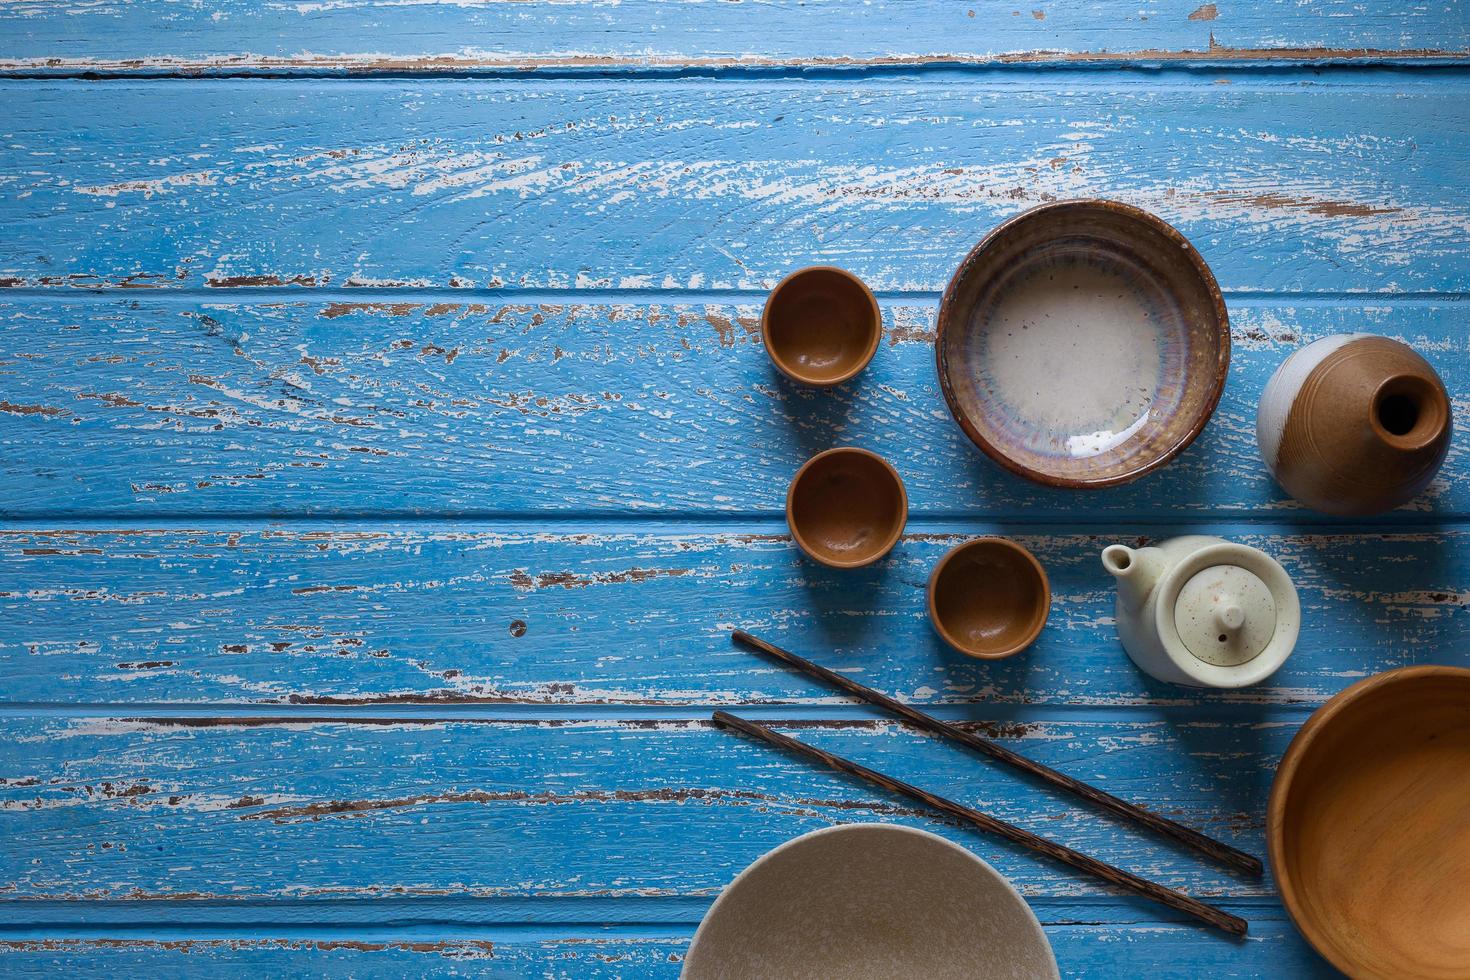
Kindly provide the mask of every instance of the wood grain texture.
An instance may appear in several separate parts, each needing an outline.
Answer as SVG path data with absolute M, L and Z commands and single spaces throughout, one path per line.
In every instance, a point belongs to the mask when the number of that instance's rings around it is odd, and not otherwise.
M 148 71 L 266 70 L 437 71 L 497 69 L 703 67 L 788 65 L 851 66 L 922 63 L 1171 62 L 1338 61 L 1462 57 L 1470 52 L 1467 11 L 1459 0 L 1412 6 L 1332 0 L 1202 4 L 1194 0 L 1089 3 L 1082 0 L 1051 0 L 1037 7 L 886 0 L 859 5 L 788 0 L 710 4 L 651 0 L 589 2 L 396 4 L 372 0 L 288 3 L 211 0 L 183 5 L 160 0 L 120 3 L 73 0 L 8 0 L 0 4 L 0 69 Z
M 1470 552 L 1464 527 L 1395 533 L 1321 532 L 1213 524 L 1209 531 L 1261 548 L 1281 560 L 1300 590 L 1304 627 L 1296 653 L 1268 683 L 1236 692 L 1203 692 L 1153 681 L 1132 667 L 1113 633 L 1114 588 L 1097 557 L 1104 544 L 1186 533 L 1190 528 L 1153 525 L 1031 528 L 953 521 L 942 530 L 913 528 L 886 561 L 862 571 L 830 571 L 801 558 L 779 525 L 602 529 L 374 524 L 355 528 L 248 524 L 192 530 L 13 530 L 0 534 L 0 667 L 9 700 L 65 703 L 454 704 L 595 705 L 728 705 L 794 702 L 813 707 L 847 703 L 843 697 L 732 645 L 728 631 L 743 626 L 898 698 L 922 704 L 1038 706 L 1316 705 L 1360 676 L 1394 666 L 1427 662 L 1464 664 Z M 928 570 L 945 550 L 968 535 L 1010 533 L 1037 555 L 1051 576 L 1055 601 L 1048 627 L 1028 652 L 1001 663 L 978 662 L 948 649 L 927 624 L 924 587 Z
M 1463 439 L 1424 499 L 1373 524 L 1313 524 L 1272 486 L 1254 452 L 1253 407 L 1268 374 L 1292 349 L 1323 334 L 1363 329 L 1414 343 L 1443 373 L 1467 433 L 1470 126 L 1470 23 L 1462 0 L 1406 7 L 1349 0 L 1231 4 L 1057 0 L 1035 9 L 916 1 L 476 3 L 0 0 L 0 338 L 0 803 L 7 842 L 0 850 L 0 973 L 671 977 L 713 894 L 756 855 L 798 833 L 837 822 L 885 819 L 938 830 L 990 860 L 1028 895 L 1068 976 L 1328 976 L 1263 883 L 1228 873 L 730 647 L 737 624 L 1132 801 L 1258 853 L 1271 772 L 1308 710 L 1361 675 L 1411 662 L 1466 663 L 1470 498 Z M 933 388 L 933 307 L 959 256 L 998 221 L 1036 202 L 1076 195 L 1114 196 L 1157 212 L 1193 239 L 1230 295 L 1236 363 L 1220 412 L 1188 455 L 1140 485 L 1085 498 L 1047 494 L 1001 475 L 964 444 Z M 1199 529 L 1247 541 L 1280 557 L 1300 585 L 1307 627 L 1298 653 L 1270 685 L 1228 695 L 1157 685 L 1135 672 L 1116 643 L 1101 545 Z M 743 705 L 742 713 L 1250 918 L 1252 938 L 1235 944 L 868 790 L 708 727 L 711 705 Z M 945 651 L 923 619 L 923 578 L 946 546 L 973 533 L 1016 534 L 1048 564 L 1058 601 L 1039 646 L 1011 663 L 985 666 Z M 861 574 L 826 573 L 797 557 L 778 515 L 787 477 L 808 454 L 842 440 L 870 446 L 899 465 L 918 516 L 891 559 Z M 887 334 L 869 374 L 829 397 L 792 390 L 772 374 L 753 331 L 765 290 L 798 264 L 850 267 L 881 292 Z
M 392 929 L 347 932 L 326 939 L 302 938 L 287 930 L 278 931 L 279 938 L 46 939 L 0 940 L 0 968 L 12 976 L 54 976 L 59 972 L 187 976 L 246 971 L 255 976 L 429 977 L 474 975 L 493 978 L 546 977 L 555 980 L 675 980 L 693 925 L 654 928 L 660 937 L 612 938 L 573 936 L 563 939 L 480 938 L 479 930 L 448 930 L 468 938 L 442 938 L 446 929 L 426 929 L 418 933 Z M 1099 923 L 1048 922 L 1060 911 L 1034 903 L 1065 977 L 1112 979 L 1122 975 L 1171 976 L 1185 962 L 1205 976 L 1326 978 L 1338 975 L 1305 946 L 1286 921 L 1252 919 L 1252 937 L 1243 944 L 1206 934 L 1194 926 L 1137 922 Z
M 59 973 L 128 976 L 151 974 L 178 977 L 245 974 L 261 978 L 310 976 L 363 978 L 440 977 L 472 976 L 500 980 L 534 977 L 558 980 L 677 978 L 688 939 L 605 938 L 596 935 L 538 939 L 496 938 L 439 938 L 445 930 L 432 934 L 413 936 L 344 934 L 335 938 L 295 938 L 54 939 L 0 940 L 0 968 L 9 976 L 55 976 Z
M 741 630 L 735 630 L 731 638 L 740 646 L 762 653 L 772 659 L 888 712 L 919 730 L 948 739 L 1090 803 L 1153 832 L 1171 838 L 1212 858 L 1225 866 L 1254 875 L 1263 874 L 1262 859 L 1237 850 L 1200 833 L 1035 761 L 977 733 L 942 720 L 859 683 L 844 675 L 782 649 Z M 770 730 L 759 726 L 751 730 L 764 735 Z
M 1461 885 L 1470 873 L 1470 840 L 1465 835 L 1465 815 L 1470 812 L 1470 785 L 1463 778 L 1470 765 L 1470 670 L 1439 665 L 1383 673 L 1348 688 L 1312 716 L 1294 739 L 1279 766 L 1268 807 L 1267 835 L 1272 868 L 1290 917 L 1314 947 L 1348 976 L 1385 980 L 1403 976 L 1454 976 L 1465 972 L 1470 952 L 1462 926 L 1465 897 Z
M 1464 291 L 1470 288 L 1470 209 L 1457 191 L 1470 180 L 1470 91 L 1458 74 L 1436 84 L 1390 71 L 1298 84 L 1267 75 L 1216 86 L 1212 79 L 1168 79 L 1157 85 L 1048 74 L 1051 90 L 972 79 L 919 79 L 629 82 L 240 80 L 135 82 L 3 82 L 0 221 L 34 233 L 0 240 L 0 283 L 15 286 L 471 286 L 500 288 L 767 289 L 792 268 L 817 262 L 845 266 L 881 291 L 938 291 L 964 253 L 1000 220 L 1040 201 L 1077 196 L 1110 196 L 1154 211 L 1192 239 L 1226 290 Z
M 718 727 L 735 731 L 865 782 L 883 791 L 906 799 L 991 835 L 1025 848 L 1033 853 L 1067 865 L 1072 871 L 1088 875 L 1109 885 L 1155 901 L 1237 937 L 1245 936 L 1248 926 L 1246 920 L 1177 891 L 1116 867 L 1086 854 L 999 819 L 974 807 L 970 807 L 857 763 L 830 751 L 793 738 L 766 725 L 746 720 L 722 711 L 715 711 L 712 720 Z
M 882 348 L 862 377 L 831 393 L 785 383 L 764 355 L 758 335 L 759 302 L 504 302 L 376 294 L 378 299 L 177 301 L 137 292 L 130 299 L 91 303 L 63 297 L 0 303 L 0 473 L 7 486 L 0 513 L 12 517 L 223 515 L 459 515 L 782 514 L 787 483 L 810 454 L 840 443 L 877 449 L 899 468 L 915 517 L 982 514 L 1003 520 L 1066 515 L 1080 506 L 1099 519 L 1274 515 L 1287 519 L 1313 519 L 1274 485 L 1255 445 L 1255 405 L 1271 372 L 1297 347 L 1326 334 L 1363 330 L 1397 335 L 1425 354 L 1454 393 L 1470 390 L 1470 347 L 1463 301 L 1232 301 L 1234 364 L 1220 408 L 1195 445 L 1168 467 L 1132 485 L 1081 495 L 1042 488 L 1004 473 L 966 440 L 939 395 L 933 360 L 934 302 L 886 301 Z M 1454 394 L 1457 439 L 1442 472 L 1422 496 L 1383 522 L 1470 517 L 1469 401 Z
M 1029 897 L 1119 895 L 1087 875 L 1068 873 L 1022 848 L 931 817 L 931 811 L 699 721 L 446 721 L 381 718 L 316 720 L 301 712 L 273 718 L 8 717 L 0 750 L 0 813 L 26 847 L 0 853 L 0 899 L 33 901 L 170 899 L 221 903 L 416 898 L 561 901 L 661 898 L 709 899 L 757 855 L 800 833 L 838 823 L 883 820 L 932 829 L 976 851 Z M 1197 722 L 1181 711 L 1168 720 L 1116 718 L 981 725 L 1035 759 L 1100 784 L 1245 850 L 1260 852 L 1270 773 L 1299 719 L 1262 712 L 1245 720 Z M 893 723 L 849 721 L 781 726 L 814 745 L 858 761 L 880 762 L 890 774 L 1208 902 L 1270 896 L 1270 884 L 1196 860 L 1191 853 L 976 761 L 966 753 Z

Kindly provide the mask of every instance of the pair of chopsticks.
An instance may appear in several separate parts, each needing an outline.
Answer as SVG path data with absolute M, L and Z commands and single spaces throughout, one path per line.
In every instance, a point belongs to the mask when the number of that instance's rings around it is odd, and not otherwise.
M 714 723 L 806 757 L 916 801 L 1120 887 L 1190 915 L 1231 935 L 1244 936 L 1248 926 L 1244 919 L 961 804 L 936 795 L 727 712 L 718 710 L 713 716 Z M 996 743 L 938 719 L 739 629 L 732 634 L 735 641 L 867 702 L 891 712 L 923 730 L 952 739 L 1162 835 L 1193 848 L 1230 867 L 1258 876 L 1264 871 L 1259 859 L 1020 755 Z

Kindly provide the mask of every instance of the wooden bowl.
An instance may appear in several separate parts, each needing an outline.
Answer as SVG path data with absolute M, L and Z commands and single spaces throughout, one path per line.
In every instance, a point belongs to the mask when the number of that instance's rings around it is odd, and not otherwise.
M 763 341 L 773 364 L 793 381 L 826 388 L 847 381 L 862 371 L 876 353 L 881 334 L 881 311 L 870 289 L 853 274 L 833 266 L 813 266 L 790 273 L 769 294 L 761 319 Z
M 1388 671 L 1351 685 L 1315 712 L 1290 744 L 1276 775 L 1269 801 L 1267 831 L 1270 861 L 1285 906 L 1301 933 L 1331 963 L 1354 978 L 1462 978 L 1470 976 L 1470 669 L 1423 665 Z
M 1058 970 L 1045 933 L 1023 899 L 1001 875 L 968 850 L 928 832 L 894 825 L 856 824 L 821 829 L 782 844 L 743 870 L 712 905 L 692 940 L 681 975 L 684 980 L 804 980 L 821 977 L 866 980 L 983 980 L 987 978 L 1057 978 Z
M 840 447 L 819 453 L 800 468 L 789 486 L 786 507 L 787 522 L 796 543 L 812 559 L 834 568 L 856 568 L 876 562 L 889 552 L 901 536 L 906 521 L 908 504 L 904 485 L 896 470 L 879 455 L 860 448 Z
M 1046 573 L 1035 557 L 1022 546 L 1006 539 L 991 537 L 967 541 L 950 550 L 940 559 L 930 576 L 927 593 L 930 620 L 939 636 L 960 653 L 981 659 L 1001 659 L 1016 654 L 1034 642 L 1048 618 L 1051 594 Z
M 1202 258 L 1179 232 L 1146 211 L 1111 201 L 1074 201 L 1042 205 L 995 228 L 964 260 L 944 293 L 938 318 L 936 350 L 939 379 L 948 407 L 966 434 L 992 459 L 1017 474 L 1048 486 L 1096 488 L 1128 482 L 1166 463 L 1192 443 L 1217 407 L 1231 360 L 1228 318 L 1218 286 Z

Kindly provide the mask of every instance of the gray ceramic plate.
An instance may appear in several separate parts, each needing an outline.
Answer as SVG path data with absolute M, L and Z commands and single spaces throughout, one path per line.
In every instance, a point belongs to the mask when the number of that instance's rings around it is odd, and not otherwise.
M 796 980 L 836 978 L 847 980 L 961 980 L 1057 978 L 1059 974 L 1048 940 L 1026 902 L 999 873 L 966 849 L 928 832 L 894 825 L 858 824 L 823 829 L 798 837 L 765 854 L 737 876 L 710 908 L 693 939 L 682 973 L 683 980 Z

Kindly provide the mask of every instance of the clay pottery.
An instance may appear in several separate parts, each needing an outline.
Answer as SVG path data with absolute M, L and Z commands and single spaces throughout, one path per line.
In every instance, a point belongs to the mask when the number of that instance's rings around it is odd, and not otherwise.
M 860 373 L 872 358 L 880 341 L 882 320 L 878 303 L 869 288 L 853 274 L 832 266 L 814 266 L 795 271 L 781 280 L 768 296 L 761 319 L 763 342 L 773 363 L 785 376 L 803 384 L 825 387 L 843 383 Z
M 1236 688 L 1258 683 L 1273 674 L 1292 653 L 1300 631 L 1300 603 L 1292 580 L 1277 561 L 1260 550 L 1213 537 L 1192 535 L 1173 538 L 1151 547 L 1137 549 L 1121 545 L 1108 546 L 1100 555 L 1104 569 L 1115 578 L 1117 589 L 1115 611 L 1118 633 L 1127 653 L 1138 667 L 1157 679 L 1195 687 Z
M 1339 693 L 1314 713 L 1292 741 L 1276 773 L 1268 806 L 1267 839 L 1271 866 L 1286 909 L 1302 934 L 1332 964 L 1353 978 L 1462 978 L 1470 976 L 1470 670 L 1437 665 L 1396 669 L 1362 680 Z
M 739 874 L 712 905 L 694 936 L 680 976 L 685 980 L 806 980 L 831 977 L 846 980 L 973 980 L 1059 977 L 1057 966 L 1045 933 L 1024 900 L 1000 874 L 966 849 L 928 832 L 895 825 L 861 824 L 820 829 L 789 841 L 764 855 Z
M 1203 259 L 1179 232 L 1148 212 L 1116 202 L 1095 200 L 1047 203 L 998 226 L 963 260 L 944 294 L 938 318 L 936 350 L 939 381 L 950 410 L 967 436 L 996 462 L 1016 474 L 1053 487 L 1092 488 L 1126 483 L 1168 462 L 1191 444 L 1213 413 L 1225 384 L 1230 358 L 1229 324 L 1221 292 Z
M 1317 510 L 1340 515 L 1367 515 L 1386 511 L 1412 500 L 1430 483 L 1446 456 L 1452 435 L 1449 397 L 1436 371 L 1410 347 L 1392 339 L 1365 334 L 1345 334 L 1322 338 L 1291 354 L 1267 383 L 1258 408 L 1257 437 L 1262 456 L 1278 482 L 1292 497 Z
M 950 550 L 940 559 L 930 576 L 927 592 L 929 617 L 939 637 L 959 652 L 981 659 L 1001 659 L 1016 654 L 1034 642 L 1047 621 L 1051 596 L 1048 579 L 1042 566 L 1028 550 L 1012 541 L 994 537 L 969 540 Z
M 899 539 L 906 522 L 908 505 L 904 486 L 896 470 L 879 455 L 860 448 L 839 447 L 817 454 L 801 467 L 789 486 L 786 503 L 787 521 L 796 544 L 812 559 L 834 568 L 854 568 L 874 563 L 889 552 Z

